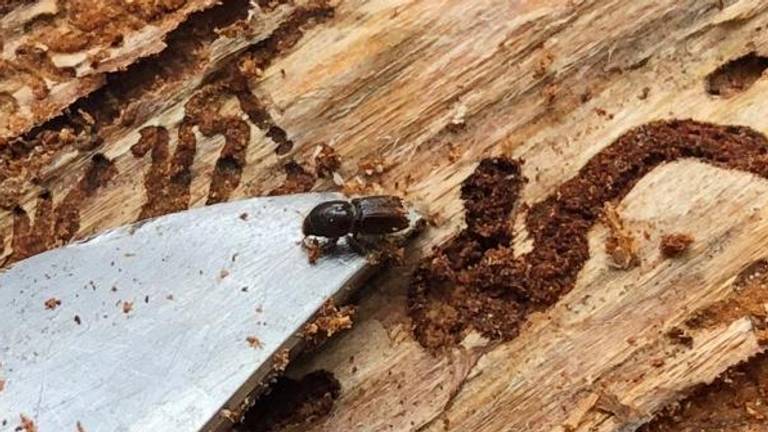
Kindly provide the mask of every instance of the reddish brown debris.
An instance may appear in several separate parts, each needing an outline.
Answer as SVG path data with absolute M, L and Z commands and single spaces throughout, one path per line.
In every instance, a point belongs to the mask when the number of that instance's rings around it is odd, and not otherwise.
M 617 268 L 625 270 L 640 264 L 636 243 L 633 235 L 626 229 L 622 220 L 615 207 L 611 204 L 607 203 L 604 208 L 602 219 L 609 229 L 609 234 L 605 243 L 605 248 L 607 253 L 611 260 L 611 264 Z
M 358 167 L 359 174 L 366 177 L 373 177 L 384 173 L 389 167 L 383 157 L 374 156 L 365 159 L 359 162 Z
M 311 264 L 315 264 L 323 254 L 325 248 L 323 243 L 319 240 L 315 238 L 310 238 L 303 241 L 302 245 L 305 250 L 307 254 L 308 262 Z
M 663 236 L 660 243 L 660 248 L 661 252 L 665 257 L 672 258 L 681 256 L 688 250 L 689 246 L 693 243 L 694 239 L 690 234 L 675 233 L 673 234 L 668 234 Z
M 520 172 L 520 162 L 506 158 L 484 159 L 472 175 L 462 184 L 461 195 L 465 203 L 467 227 L 451 241 L 435 250 L 434 254 L 422 263 L 415 273 L 409 293 L 409 312 L 414 322 L 415 335 L 423 345 L 433 348 L 458 343 L 466 328 L 472 327 L 501 338 L 510 338 L 517 334 L 517 321 L 521 312 L 516 303 L 488 296 L 479 286 L 461 283 L 460 274 L 463 270 L 477 265 L 483 257 L 483 252 L 511 241 L 509 221 L 519 193 L 525 181 Z M 503 319 L 491 318 L 494 314 Z
M 20 424 L 16 430 L 26 432 L 38 432 L 38 429 L 33 419 L 28 417 L 21 413 L 20 418 Z
M 353 327 L 353 318 L 356 312 L 356 308 L 350 305 L 339 307 L 338 308 L 332 300 L 328 300 L 323 305 L 321 309 L 310 322 L 305 325 L 300 334 L 310 346 L 318 346 L 335 334 Z
M 310 192 L 316 181 L 316 177 L 294 161 L 289 161 L 283 167 L 286 177 L 282 185 L 267 194 L 271 196 Z
M 329 178 L 341 167 L 341 161 L 338 154 L 334 148 L 326 144 L 320 145 L 317 153 L 314 158 L 316 175 L 320 178 Z
M 730 324 L 743 317 L 750 317 L 756 326 L 760 323 L 768 322 L 768 312 L 765 307 L 768 302 L 768 260 L 760 259 L 745 267 L 738 275 L 733 284 L 733 289 L 730 295 L 720 301 L 709 305 L 703 309 L 695 311 L 684 324 L 691 329 L 708 329 Z M 754 330 L 763 330 L 758 327 Z
M 641 428 L 638 432 L 653 432 L 706 431 L 719 432 L 768 430 L 768 360 L 768 355 L 764 353 L 740 365 L 733 367 L 711 384 L 699 386 L 693 389 L 689 397 L 679 403 L 674 403 L 658 414 L 656 419 Z M 764 343 L 765 324 L 768 314 L 764 306 L 768 301 L 768 261 L 761 259 L 748 265 L 738 274 L 728 297 L 693 314 L 692 318 L 685 322 L 686 327 L 692 329 L 723 327 L 748 316 L 752 322 L 760 343 Z M 685 329 L 674 328 L 667 335 L 677 342 L 691 348 L 694 341 Z
M 684 346 L 688 348 L 692 348 L 694 341 L 693 337 L 689 335 L 686 331 L 680 328 L 675 327 L 671 329 L 667 332 L 667 336 L 675 343 Z
M 124 314 L 128 314 L 133 310 L 133 306 L 134 306 L 133 302 L 123 301 L 122 304 L 122 310 Z
M 252 336 L 248 336 L 246 339 L 247 343 L 253 348 L 260 348 L 262 347 L 262 343 L 258 337 Z
M 53 297 L 48 299 L 47 299 L 44 304 L 45 304 L 45 308 L 48 310 L 54 310 L 59 306 L 62 304 L 61 300 Z
M 283 348 L 274 355 L 273 359 L 272 372 L 279 373 L 284 371 L 290 362 L 290 349 L 286 348 Z
M 147 200 L 143 206 L 138 219 L 141 220 L 160 216 L 187 208 L 189 202 L 191 179 L 190 171 L 196 151 L 196 140 L 191 124 L 184 122 L 178 130 L 178 141 L 173 157 L 170 152 L 170 137 L 168 131 L 162 127 L 146 127 L 140 131 L 141 136 L 139 142 L 131 148 L 134 157 L 142 157 L 151 149 L 151 164 L 145 175 L 144 183 L 146 191 Z
M 485 160 L 462 186 L 462 197 L 465 201 L 467 228 L 425 260 L 416 271 L 409 293 L 409 312 L 413 320 L 416 338 L 425 346 L 435 349 L 458 343 L 471 328 L 492 338 L 510 339 L 516 336 L 519 326 L 532 311 L 547 308 L 572 289 L 579 272 L 589 256 L 587 233 L 599 219 L 606 203 L 620 201 L 641 178 L 661 163 L 682 158 L 695 158 L 719 167 L 746 171 L 768 179 L 768 139 L 763 135 L 747 127 L 721 126 L 687 120 L 652 122 L 631 130 L 594 156 L 574 177 L 564 183 L 548 198 L 532 206 L 526 217 L 528 232 L 533 242 L 532 252 L 521 256 L 515 256 L 510 242 L 509 225 L 513 219 L 510 215 L 524 180 L 520 174 L 520 162 L 503 158 Z
M 12 243 L 13 253 L 8 262 L 14 262 L 42 252 L 53 247 L 65 244 L 72 240 L 77 234 L 80 229 L 80 207 L 100 189 L 108 183 L 117 173 L 113 163 L 101 154 L 97 153 L 92 157 L 89 165 L 81 178 L 68 192 L 54 210 L 52 193 L 45 191 L 39 195 L 33 223 L 24 209 L 18 206 L 13 209 L 13 234 Z

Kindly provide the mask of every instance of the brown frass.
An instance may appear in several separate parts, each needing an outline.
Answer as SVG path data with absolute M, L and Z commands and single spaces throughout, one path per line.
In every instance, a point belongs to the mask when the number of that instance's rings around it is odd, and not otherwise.
M 341 167 L 341 160 L 338 154 L 334 148 L 326 144 L 320 145 L 314 158 L 315 166 L 315 172 L 318 178 L 331 178 L 336 171 Z
M 531 252 L 517 257 L 513 251 L 511 237 L 512 213 L 525 180 L 520 173 L 521 161 L 505 158 L 483 160 L 475 172 L 462 185 L 467 227 L 422 262 L 416 271 L 409 289 L 408 309 L 414 325 L 415 335 L 422 345 L 434 349 L 458 343 L 471 328 L 493 339 L 510 339 L 516 336 L 520 325 L 531 312 L 549 307 L 573 288 L 578 274 L 590 255 L 587 234 L 600 217 L 606 203 L 621 201 L 640 179 L 660 164 L 684 158 L 694 158 L 722 168 L 746 171 L 768 179 L 768 138 L 747 127 L 723 126 L 686 120 L 653 122 L 630 130 L 590 159 L 575 176 L 562 184 L 548 197 L 530 208 L 525 221 L 533 246 Z
M 665 234 L 661 239 L 660 246 L 660 250 L 663 256 L 670 258 L 681 256 L 688 250 L 689 246 L 693 243 L 694 239 L 691 235 L 681 233 Z

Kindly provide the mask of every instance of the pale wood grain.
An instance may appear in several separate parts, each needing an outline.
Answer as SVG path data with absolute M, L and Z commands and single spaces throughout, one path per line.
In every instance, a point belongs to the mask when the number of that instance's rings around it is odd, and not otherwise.
M 358 160 L 382 155 L 392 166 L 372 189 L 401 194 L 444 223 L 430 231 L 408 255 L 413 261 L 462 225 L 458 186 L 480 158 L 503 153 L 525 158 L 523 202 L 538 202 L 578 171 L 590 157 L 630 128 L 657 119 L 690 117 L 709 122 L 746 125 L 767 133 L 766 78 L 732 99 L 719 99 L 705 93 L 704 77 L 724 62 L 752 51 L 768 53 L 768 5 L 756 0 L 726 1 L 722 11 L 716 1 L 462 1 L 351 0 L 338 2 L 334 19 L 308 30 L 299 43 L 251 82 L 251 87 L 296 145 L 288 156 L 307 164 L 317 142 L 329 142 L 342 156 L 341 177 L 355 178 Z M 730 172 L 693 161 L 681 161 L 656 168 L 618 206 L 628 230 L 647 231 L 650 237 L 637 236 L 641 266 L 624 272 L 611 268 L 604 253 L 605 228 L 599 225 L 590 232 L 591 257 L 573 290 L 547 312 L 532 316 L 518 339 L 501 344 L 470 335 L 461 347 L 437 356 L 427 353 L 412 339 L 405 310 L 406 269 L 393 269 L 375 280 L 365 293 L 356 327 L 293 368 L 296 374 L 322 367 L 335 372 L 344 390 L 331 415 L 314 426 L 314 431 L 467 430 L 486 431 L 571 430 L 630 431 L 696 384 L 712 380 L 720 372 L 762 350 L 747 316 L 695 334 L 692 350 L 673 344 L 664 334 L 699 309 L 733 294 L 730 283 L 743 267 L 763 256 L 768 227 L 764 222 L 768 182 L 743 173 Z M 101 150 L 114 161 L 120 175 L 81 210 L 82 235 L 135 220 L 145 199 L 142 183 L 147 161 L 134 159 L 129 150 L 144 125 L 165 125 L 174 138 L 186 101 L 201 84 L 196 76 L 160 95 L 147 95 L 146 112 L 155 114 L 129 128 L 114 126 Z M 265 193 L 282 183 L 281 158 L 264 132 L 252 125 L 247 167 L 233 198 Z M 199 136 L 191 203 L 203 206 L 223 138 Z M 72 152 L 55 158 L 45 183 L 59 198 L 81 174 L 89 155 Z M 661 260 L 657 244 L 662 233 L 691 231 L 696 239 L 689 259 Z M 231 42 L 242 48 L 271 32 L 286 15 L 276 15 L 253 40 Z M 30 187 L 22 204 L 31 214 L 37 189 Z M 454 133 L 448 125 L 463 112 L 464 129 Z M 223 108 L 232 115 L 244 115 L 232 99 Z M 331 181 L 320 181 L 316 189 L 333 188 Z M 614 414 L 605 412 L 606 400 L 614 402 Z M 9 216 L 1 220 L 6 233 L 10 231 Z M 650 88 L 647 99 L 638 98 L 644 87 Z

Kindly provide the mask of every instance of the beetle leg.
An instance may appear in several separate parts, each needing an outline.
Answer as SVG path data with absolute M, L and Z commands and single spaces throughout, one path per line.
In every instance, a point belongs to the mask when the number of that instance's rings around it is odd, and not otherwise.
M 347 240 L 350 247 L 354 252 L 360 255 L 365 255 L 367 252 L 366 248 L 359 238 L 358 238 L 357 234 L 353 234 L 348 236 Z
M 327 238 L 326 242 L 323 245 L 323 249 L 327 251 L 333 250 L 337 245 L 339 239 L 338 237 L 335 237 L 331 238 Z

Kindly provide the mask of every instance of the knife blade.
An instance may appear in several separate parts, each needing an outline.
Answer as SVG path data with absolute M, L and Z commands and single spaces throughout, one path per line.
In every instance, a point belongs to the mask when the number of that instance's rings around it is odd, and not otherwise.
M 312 193 L 286 196 L 257 198 L 194 209 L 123 227 L 20 261 L 0 275 L 0 377 L 5 387 L 0 393 L 0 432 L 16 430 L 22 414 L 34 422 L 39 431 L 76 431 L 80 424 L 85 431 L 189 431 L 216 430 L 227 423 L 221 410 L 236 408 L 272 370 L 276 355 L 299 344 L 297 333 L 328 299 L 341 299 L 350 293 L 371 273 L 372 265 L 342 242 L 336 252 L 311 266 L 301 246 L 303 218 L 315 204 L 344 197 L 334 193 Z M 411 213 L 412 228 L 419 215 Z

